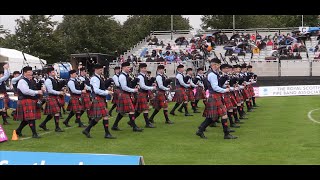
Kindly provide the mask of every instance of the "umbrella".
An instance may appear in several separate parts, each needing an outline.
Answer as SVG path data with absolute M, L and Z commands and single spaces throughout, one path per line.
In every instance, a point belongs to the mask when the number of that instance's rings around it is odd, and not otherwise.
M 286 48 L 288 47 L 285 45 L 281 45 L 283 46 L 279 46 L 277 50 L 280 50 Z
M 258 48 L 256 44 L 252 43 L 248 42 L 250 43 L 247 43 L 255 48 Z
M 233 39 L 239 38 L 241 36 L 239 34 L 235 34 L 231 36 L 230 39 L 230 40 Z
M 179 41 L 182 41 L 186 38 L 184 37 L 179 37 L 175 40 L 175 44 L 176 43 Z
M 292 33 L 295 34 L 302 32 L 298 30 L 293 30 Z
M 243 48 L 249 44 L 245 42 L 241 43 L 240 43 L 236 46 L 239 48 Z
M 217 30 L 219 31 L 215 31 L 211 34 L 213 35 L 217 35 L 215 34 L 221 33 L 221 30 Z
M 308 32 L 312 33 L 312 32 L 316 31 L 320 31 L 320 27 L 309 27 Z

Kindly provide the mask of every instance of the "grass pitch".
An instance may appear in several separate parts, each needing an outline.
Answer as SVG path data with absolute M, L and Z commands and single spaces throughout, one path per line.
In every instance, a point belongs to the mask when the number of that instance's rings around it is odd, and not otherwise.
M 172 125 L 168 125 L 164 123 L 164 117 L 161 110 L 155 118 L 157 128 L 153 129 L 146 129 L 141 133 L 133 132 L 131 128 L 126 124 L 128 117 L 124 117 L 120 122 L 119 127 L 123 131 L 110 131 L 118 139 L 110 140 L 104 138 L 104 131 L 101 120 L 91 131 L 93 138 L 88 139 L 81 133 L 82 128 L 77 128 L 73 117 L 69 124 L 75 126 L 67 130 L 61 122 L 61 127 L 67 131 L 60 133 L 52 132 L 54 129 L 54 124 L 53 120 L 49 121 L 47 125 L 51 132 L 46 135 L 38 126 L 42 120 L 36 122 L 38 133 L 43 134 L 41 139 L 29 139 L 0 143 L 0 150 L 53 152 L 118 154 L 129 155 L 139 155 L 143 156 L 146 165 L 157 164 L 165 165 L 170 164 L 238 164 L 244 165 L 269 164 L 320 164 L 320 110 L 316 110 L 311 113 L 311 118 L 319 123 L 313 122 L 308 117 L 308 112 L 315 109 L 320 108 L 320 96 L 298 96 L 294 97 L 279 97 L 257 98 L 257 104 L 261 106 L 253 112 L 249 113 L 248 120 L 243 120 L 244 124 L 232 134 L 240 138 L 233 140 L 224 140 L 222 130 L 221 124 L 217 127 L 208 127 L 205 133 L 208 139 L 200 139 L 195 133 L 200 123 L 204 120 L 202 113 L 196 114 L 192 117 L 186 117 L 182 114 L 176 111 L 177 116 L 174 117 L 170 115 L 170 119 L 176 123 Z M 11 140 L 12 132 L 18 126 L 19 122 L 13 121 L 9 119 L 10 125 L 3 126 L 8 137 Z M 140 127 L 144 127 L 143 115 L 140 115 L 136 122 Z M 30 128 L 26 126 L 22 133 L 27 137 L 31 136 Z M 116 115 L 113 111 L 113 116 L 110 120 L 110 127 L 113 123 Z M 199 102 L 201 112 L 204 108 L 203 103 Z M 82 116 L 82 121 L 87 123 L 86 116 Z M 174 104 L 170 103 L 170 111 Z M 154 111 L 152 110 L 149 115 Z

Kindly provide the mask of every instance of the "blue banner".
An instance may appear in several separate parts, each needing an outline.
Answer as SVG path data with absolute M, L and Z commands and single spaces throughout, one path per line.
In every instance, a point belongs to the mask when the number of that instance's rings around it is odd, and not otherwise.
M 116 155 L 110 154 L 98 154 L 76 153 L 62 153 L 40 152 L 30 152 L 8 151 L 0 151 L 0 165 L 144 165 L 143 156 Z

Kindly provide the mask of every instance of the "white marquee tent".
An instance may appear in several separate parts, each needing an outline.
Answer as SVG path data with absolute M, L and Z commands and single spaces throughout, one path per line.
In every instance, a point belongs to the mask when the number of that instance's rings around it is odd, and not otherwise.
M 0 64 L 9 63 L 9 67 L 12 74 L 13 71 L 21 71 L 22 68 L 27 65 L 25 62 L 22 52 L 14 49 L 0 48 Z M 42 69 L 42 66 L 40 61 L 39 58 L 28 54 L 24 53 L 28 63 L 33 69 L 34 70 L 38 69 Z M 41 58 L 41 61 L 45 64 L 47 63 L 46 60 L 42 60 Z

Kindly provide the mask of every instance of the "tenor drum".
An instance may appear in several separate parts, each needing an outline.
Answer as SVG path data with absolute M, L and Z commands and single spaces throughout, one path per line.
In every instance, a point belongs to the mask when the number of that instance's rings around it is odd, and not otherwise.
M 11 96 L 13 97 L 9 97 L 9 108 L 14 109 L 18 108 L 17 107 L 18 96 Z

